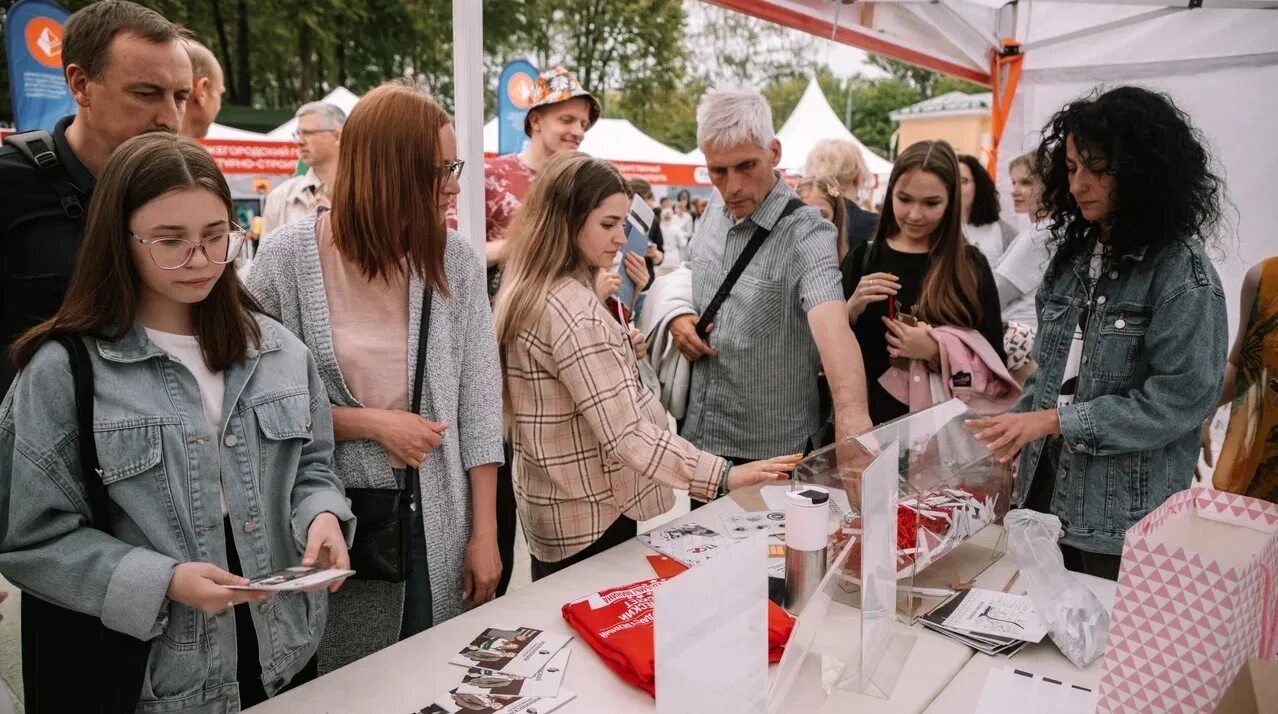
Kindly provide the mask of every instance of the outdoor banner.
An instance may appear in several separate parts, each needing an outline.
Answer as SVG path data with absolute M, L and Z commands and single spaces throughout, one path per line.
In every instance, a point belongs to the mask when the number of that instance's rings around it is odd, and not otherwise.
M 498 156 L 522 151 L 527 141 L 527 137 L 524 131 L 524 120 L 531 102 L 532 89 L 538 73 L 536 67 L 526 60 L 514 60 L 505 65 L 500 76 L 498 88 L 497 114 L 498 120 Z
M 45 0 L 19 0 L 7 13 L 4 33 L 15 128 L 18 132 L 39 129 L 52 132 L 57 120 L 76 111 L 76 105 L 65 83 L 61 55 L 63 25 L 69 16 L 68 12 L 56 3 Z
M 213 158 L 221 171 L 225 174 L 275 175 L 288 177 L 294 175 L 298 160 L 298 148 L 295 142 L 290 142 L 204 139 L 200 142 Z

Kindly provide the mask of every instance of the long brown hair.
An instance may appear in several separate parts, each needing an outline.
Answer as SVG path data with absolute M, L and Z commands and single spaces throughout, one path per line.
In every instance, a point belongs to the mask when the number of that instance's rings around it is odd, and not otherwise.
M 795 191 L 802 199 L 806 200 L 808 194 L 814 192 L 824 200 L 831 209 L 831 221 L 837 230 L 837 238 L 836 242 L 838 259 L 841 264 L 849 250 L 846 220 L 846 209 L 840 185 L 835 179 L 821 176 L 803 177 L 796 186 Z
M 520 331 L 530 328 L 540 319 L 547 295 L 555 284 L 566 276 L 590 285 L 593 278 L 593 270 L 582 258 L 576 246 L 576 238 L 592 211 L 606 199 L 615 194 L 629 195 L 628 186 L 615 166 L 580 152 L 560 152 L 549 160 L 532 183 L 527 197 L 512 222 L 507 260 L 503 272 L 502 286 L 496 298 L 495 319 L 499 345 L 505 348 L 514 342 Z
M 977 329 L 982 317 L 977 269 L 962 232 L 961 206 L 959 192 L 959 161 L 952 147 L 946 141 L 924 141 L 912 145 L 898 156 L 890 176 L 883 208 L 874 237 L 876 246 L 901 232 L 894 210 L 894 194 L 898 180 L 909 171 L 917 169 L 931 173 L 941 180 L 946 189 L 948 201 L 945 214 L 933 236 L 929 254 L 931 260 L 916 309 L 917 317 L 931 324 Z
M 428 93 L 403 82 L 386 82 L 363 97 L 344 124 L 331 204 L 332 239 L 340 255 L 359 266 L 368 279 L 387 278 L 393 274 L 414 274 L 442 295 L 449 296 L 444 264 L 447 230 L 437 203 L 437 192 L 447 177 L 441 162 L 439 131 L 452 122 L 448 115 Z
M 26 366 L 45 341 L 58 334 L 90 334 L 106 340 L 118 340 L 132 328 L 137 314 L 140 278 L 130 250 L 128 222 L 135 211 L 160 196 L 182 189 L 203 189 L 217 196 L 226 207 L 228 223 L 233 220 L 233 205 L 228 185 L 213 159 L 195 140 L 163 132 L 150 132 L 124 142 L 111 155 L 94 189 L 80 252 L 66 297 L 57 314 L 18 338 L 11 348 L 11 357 L 18 369 Z M 244 288 L 232 264 L 227 266 L 205 299 L 191 307 L 195 333 L 209 368 L 219 372 L 244 359 L 249 345 L 260 346 L 260 328 L 252 313 L 262 310 Z

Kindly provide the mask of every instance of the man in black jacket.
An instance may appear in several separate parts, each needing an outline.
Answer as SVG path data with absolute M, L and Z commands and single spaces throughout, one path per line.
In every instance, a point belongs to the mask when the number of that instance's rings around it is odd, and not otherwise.
M 60 120 L 47 140 L 28 133 L 9 138 L 0 152 L 0 392 L 6 393 L 16 373 L 8 354 L 13 341 L 27 330 L 53 316 L 61 305 L 75 264 L 95 179 L 114 149 L 128 139 L 148 131 L 177 131 L 192 87 L 192 70 L 181 28 L 153 11 L 126 0 L 103 0 L 74 13 L 65 25 L 62 49 L 64 76 L 79 111 Z M 25 143 L 26 152 L 11 143 Z

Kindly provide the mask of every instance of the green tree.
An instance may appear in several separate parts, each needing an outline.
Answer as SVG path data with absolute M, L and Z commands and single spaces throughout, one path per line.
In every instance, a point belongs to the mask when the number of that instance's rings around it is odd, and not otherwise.
M 851 131 L 868 147 L 885 157 L 890 155 L 891 136 L 896 131 L 896 123 L 889 118 L 891 112 L 922 100 L 923 96 L 917 88 L 898 78 L 882 78 L 873 80 L 862 80 L 853 83 L 851 93 L 852 119 Z

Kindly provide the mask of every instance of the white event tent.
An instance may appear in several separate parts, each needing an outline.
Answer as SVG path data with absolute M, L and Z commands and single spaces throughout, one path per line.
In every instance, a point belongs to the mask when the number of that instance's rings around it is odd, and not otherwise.
M 593 156 L 619 162 L 646 162 L 668 164 L 697 165 L 681 152 L 660 142 L 644 133 L 627 120 L 614 118 L 600 118 L 586 134 L 580 150 Z M 485 154 L 496 154 L 498 147 L 498 124 L 495 118 L 483 126 L 483 146 Z

